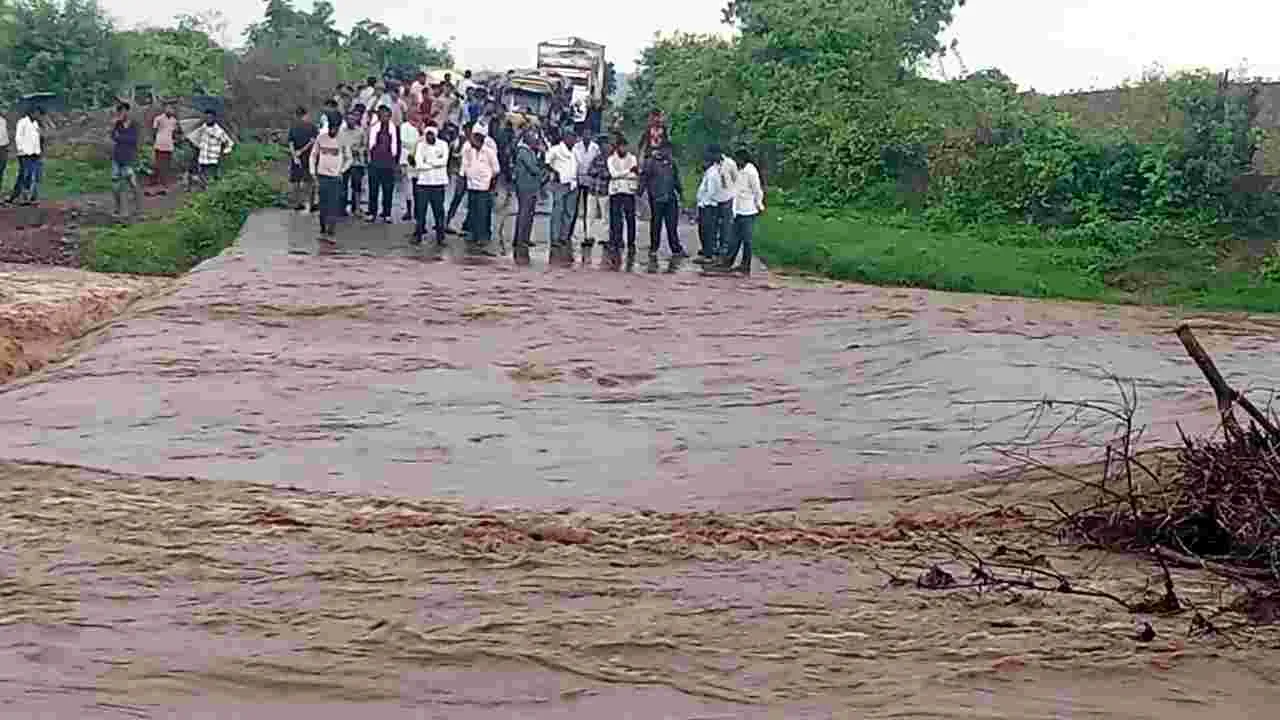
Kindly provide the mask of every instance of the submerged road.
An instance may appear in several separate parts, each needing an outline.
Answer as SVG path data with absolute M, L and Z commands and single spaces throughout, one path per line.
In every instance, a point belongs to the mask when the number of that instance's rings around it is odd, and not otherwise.
M 957 478 L 995 465 L 975 444 L 1022 438 L 1029 403 L 1038 397 L 1116 399 L 1109 372 L 1133 379 L 1152 442 L 1213 424 L 1212 395 L 1169 331 L 1183 318 L 1172 312 L 799 282 L 758 272 L 748 279 L 705 276 L 664 259 L 623 271 L 546 268 L 544 241 L 534 268 L 407 247 L 404 225 L 347 227 L 337 253 L 317 254 L 313 218 L 274 211 L 252 217 L 239 244 L 91 337 L 70 361 L 0 389 L 0 717 L 130 720 L 141 718 L 551 720 L 1104 717 L 1173 720 L 1262 717 L 1280 702 L 1275 633 L 1241 644 L 1179 641 L 1186 619 L 1156 619 L 1158 643 L 1135 644 L 1133 616 L 1097 599 L 1041 593 L 933 592 L 886 585 L 885 569 L 921 560 L 916 540 L 896 524 L 949 528 L 974 542 L 1044 543 L 1001 525 L 1004 514 L 974 513 L 974 499 L 1046 490 Z M 1195 318 L 1202 341 L 1238 387 L 1276 385 L 1276 322 L 1268 318 Z M 1150 568 L 1132 559 L 1047 545 L 1051 566 L 1125 597 L 1150 587 Z M 1222 589 L 1179 572 L 1179 594 L 1209 607 Z M 1065 446 L 1049 460 L 1085 458 L 1087 450 Z
M 408 248 L 404 225 L 345 228 L 337 254 L 316 255 L 312 217 L 271 211 L 252 217 L 237 248 L 199 267 L 166 296 L 149 301 L 109 327 L 85 353 L 39 377 L 0 389 L 0 459 L 83 466 L 127 473 L 262 482 L 314 490 L 460 500 L 474 506 L 749 510 L 793 506 L 809 498 L 858 500 L 869 484 L 955 476 L 990 466 L 992 453 L 973 450 L 975 443 L 1016 439 L 1027 418 L 1009 416 L 1023 406 L 972 404 L 1017 399 L 1117 399 L 1108 372 L 1136 382 L 1142 419 L 1159 418 L 1148 439 L 1175 440 L 1174 421 L 1192 429 L 1212 422 L 1212 394 L 1170 332 L 1181 317 L 1166 311 L 785 281 L 760 270 L 748 279 L 704 276 L 691 267 L 641 263 L 632 270 L 515 268 L 507 257 L 471 264 L 456 253 Z M 1238 317 L 1199 320 L 1201 337 L 1231 381 L 1242 387 L 1278 385 L 1276 320 Z

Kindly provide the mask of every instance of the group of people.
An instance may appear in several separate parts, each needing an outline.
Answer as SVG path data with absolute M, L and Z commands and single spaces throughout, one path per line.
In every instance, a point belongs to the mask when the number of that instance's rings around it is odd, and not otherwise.
M 43 156 L 41 124 L 45 114 L 43 108 L 32 106 L 27 108 L 15 124 L 13 137 L 10 138 L 7 120 L 0 115 L 0 187 L 4 183 L 11 146 L 18 162 L 18 172 L 12 191 L 7 199 L 7 204 L 35 205 L 38 201 L 39 189 L 43 174 Z
M 424 72 L 406 86 L 370 78 L 359 94 L 341 86 L 315 123 L 306 107 L 296 109 L 297 120 L 290 131 L 292 201 L 295 211 L 319 213 L 320 241 L 333 244 L 339 218 L 363 215 L 368 222 L 393 223 L 394 198 L 399 195 L 405 209 L 399 220 L 413 223 L 410 243 L 421 244 L 429 233 L 442 246 L 464 199 L 468 206 L 462 230 L 471 253 L 490 255 L 496 213 L 499 242 L 505 246 L 505 229 L 514 205 L 513 259 L 528 265 L 536 207 L 543 196 L 550 194 L 550 261 L 555 264 L 573 264 L 575 247 L 592 248 L 607 226 L 606 259 L 616 265 L 637 255 L 637 204 L 646 203 L 651 217 L 649 255 L 656 258 L 664 232 L 672 257 L 688 257 L 677 232 L 684 187 L 662 113 L 654 112 L 634 154 L 620 131 L 592 135 L 588 123 L 516 127 L 501 105 L 466 74 L 456 87 L 449 75 L 431 84 Z M 706 149 L 697 202 L 701 246 L 696 261 L 715 271 L 750 272 L 753 220 L 765 207 L 759 171 L 745 148 L 729 156 L 714 146 Z
M 174 181 L 173 158 L 175 151 L 184 140 L 192 144 L 192 162 L 187 171 L 203 180 L 217 176 L 223 158 L 235 146 L 231 136 L 219 125 L 215 111 L 206 112 L 204 123 L 188 136 L 184 135 L 173 104 L 166 104 L 164 112 L 156 116 L 151 124 L 151 139 L 154 150 L 152 171 L 147 182 L 151 186 L 144 193 L 137 166 L 139 147 L 143 140 L 142 131 L 132 117 L 130 103 L 118 102 L 111 130 L 111 174 L 114 205 L 112 214 L 118 217 L 137 217 L 141 211 L 143 194 L 164 194 Z M 33 205 L 38 203 L 45 150 L 42 126 L 46 113 L 42 107 L 31 105 L 16 123 L 13 139 L 9 137 L 7 122 L 0 115 L 0 185 L 4 180 L 11 145 L 19 162 L 18 175 L 6 202 L 13 204 Z M 131 208 L 125 212 L 126 197 Z

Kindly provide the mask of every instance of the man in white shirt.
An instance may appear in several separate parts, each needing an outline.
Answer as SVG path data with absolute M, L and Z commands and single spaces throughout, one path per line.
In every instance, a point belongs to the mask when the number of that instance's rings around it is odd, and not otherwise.
M 592 192 L 593 181 L 590 175 L 592 166 L 600 152 L 599 144 L 590 138 L 589 134 L 585 133 L 572 148 L 577 169 L 577 193 L 573 213 L 574 237 L 583 243 L 583 247 L 591 247 L 594 243 L 593 229 L 603 220 L 603 203 L 600 195 Z M 579 213 L 582 218 L 580 234 L 576 229 Z
M 635 155 L 628 150 L 625 138 L 619 134 L 614 141 L 615 145 L 607 161 L 609 176 L 609 259 L 615 268 L 620 264 L 624 222 L 626 226 L 626 242 L 629 258 L 633 260 L 636 253 L 636 196 L 639 190 L 639 163 Z
M 723 195 L 723 174 L 720 165 L 721 158 L 719 154 L 709 150 L 704 155 L 704 172 L 696 196 L 698 216 L 698 228 L 701 248 L 695 262 L 702 264 L 714 263 L 719 257 L 718 238 L 722 228 L 722 221 L 718 198 Z
M 746 275 L 750 275 L 752 260 L 752 243 L 754 224 L 758 215 L 764 211 L 764 194 L 758 171 L 748 150 L 740 149 L 735 152 L 738 162 L 735 166 L 737 183 L 734 189 L 733 210 L 734 216 L 732 237 L 727 244 L 722 244 L 722 252 L 721 263 L 717 269 Z M 740 264 L 733 266 L 740 247 L 742 251 L 742 259 Z
M 571 240 L 573 225 L 573 211 L 576 205 L 577 193 L 578 166 L 574 152 L 571 148 L 577 143 L 573 132 L 568 131 L 547 152 L 545 160 L 554 174 L 550 186 L 552 198 L 552 209 L 550 219 L 550 262 L 558 264 L 572 263 L 573 255 Z
M 370 76 L 366 80 L 366 85 L 359 93 L 356 99 L 356 103 L 364 106 L 367 112 L 372 112 L 375 108 L 374 102 L 378 99 L 377 82 L 376 77 Z
M 717 209 L 720 224 L 717 239 L 718 246 L 723 249 L 731 242 L 734 220 L 733 203 L 738 182 L 738 167 L 732 157 L 723 153 L 718 145 L 711 145 L 708 151 L 720 157 L 718 164 L 721 182 L 720 192 L 716 195 Z
M 475 254 L 494 255 L 487 247 L 492 238 L 492 222 L 494 189 L 501 170 L 496 145 L 481 132 L 473 129 L 469 140 L 463 147 L 461 162 L 461 171 L 466 180 L 468 205 L 467 228 L 469 232 L 469 251 Z
M 23 204 L 35 204 L 38 200 L 39 184 L 42 172 L 42 141 L 39 120 L 45 114 L 42 108 L 33 107 L 16 123 L 14 137 L 15 152 L 20 164 L 18 177 L 9 200 L 11 204 L 25 197 Z
M 464 101 L 470 97 L 471 90 L 477 86 L 472 79 L 472 71 L 468 69 L 464 71 L 463 77 L 458 86 L 458 93 Z M 447 74 L 445 79 L 448 79 Z
M 3 187 L 4 178 L 7 168 L 8 159 L 11 140 L 9 136 L 7 119 L 0 113 L 0 187 Z
M 412 109 L 416 111 L 420 108 L 423 100 L 423 95 L 426 89 L 427 81 L 427 74 L 424 72 L 419 72 L 409 87 L 409 97 Z
M 429 207 L 432 213 L 436 245 L 442 247 L 445 243 L 445 195 L 449 180 L 448 168 L 450 155 L 449 145 L 438 136 L 438 130 L 434 124 L 427 124 L 414 152 L 417 175 L 414 187 L 415 227 L 413 243 L 420 244 L 425 233 L 426 215 Z
M 415 162 L 415 151 L 421 136 L 422 119 L 418 113 L 411 114 L 408 121 L 400 125 L 400 144 L 401 150 L 398 175 L 398 191 L 405 199 L 406 209 L 401 221 L 408 222 L 414 220 L 415 194 L 414 188 L 416 175 Z

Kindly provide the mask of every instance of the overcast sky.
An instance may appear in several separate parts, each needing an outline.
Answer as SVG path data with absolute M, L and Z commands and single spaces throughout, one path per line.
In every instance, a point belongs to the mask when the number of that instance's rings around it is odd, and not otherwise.
M 1172 0 L 969 0 L 945 37 L 958 39 L 960 55 L 970 71 L 998 66 L 1023 87 L 1050 92 L 1113 86 L 1157 62 L 1170 70 L 1188 67 L 1236 68 L 1246 64 L 1253 75 L 1280 77 L 1280 4 L 1266 0 L 1218 0 L 1210 5 Z M 551 0 L 535 3 L 524 0 L 489 0 L 485 2 L 439 3 L 450 9 L 407 8 L 400 0 L 335 0 L 337 20 L 343 30 L 365 16 L 384 22 L 398 32 L 425 34 L 434 41 L 451 40 L 460 66 L 497 69 L 531 65 L 538 40 L 574 35 L 606 44 L 608 57 L 626 71 L 657 31 L 723 32 L 719 19 L 724 0 L 655 0 L 623 5 L 595 0 Z M 265 0 L 168 0 L 162 3 L 140 3 L 135 0 L 100 0 L 123 25 L 169 21 L 175 13 L 220 9 L 229 22 L 232 39 L 237 41 L 243 27 L 261 16 Z M 947 60 L 945 70 L 953 76 L 962 72 L 957 59 Z M 298 7 L 309 9 L 312 0 L 296 0 Z

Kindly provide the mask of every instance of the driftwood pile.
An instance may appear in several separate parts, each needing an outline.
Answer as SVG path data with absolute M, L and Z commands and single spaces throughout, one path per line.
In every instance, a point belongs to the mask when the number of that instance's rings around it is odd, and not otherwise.
M 1179 338 L 1212 387 L 1216 397 L 1223 430 L 1222 439 L 1194 439 L 1182 434 L 1182 445 L 1173 460 L 1156 473 L 1125 448 L 1116 462 L 1108 462 L 1097 488 L 1102 498 L 1088 512 L 1064 515 L 1069 527 L 1093 542 L 1122 549 L 1151 551 L 1174 563 L 1204 568 L 1230 577 L 1266 581 L 1280 587 L 1280 433 L 1274 421 L 1247 398 L 1230 387 L 1187 325 L 1177 328 Z M 1233 412 L 1237 406 L 1249 415 L 1250 426 L 1244 429 Z M 1109 460 L 1117 456 L 1109 449 Z
M 1120 401 L 1037 401 L 1029 409 L 1032 425 L 1041 427 L 1051 413 L 1065 414 L 1076 423 L 1084 416 L 1099 416 L 1116 427 L 1100 470 L 1077 472 L 1055 466 L 1038 458 L 1060 441 L 1057 434 L 1069 421 L 1055 422 L 1042 436 L 1032 426 L 1025 439 L 1011 445 L 989 447 L 1015 463 L 1014 473 L 1030 472 L 1061 479 L 1079 487 L 1071 493 L 1070 507 L 1051 499 L 1045 508 L 1053 517 L 1037 528 L 1060 541 L 1150 557 L 1161 572 L 1160 588 L 1137 597 L 1122 597 L 1055 570 L 1037 552 L 1000 546 L 993 552 L 981 552 L 957 538 L 938 532 L 925 538 L 921 556 L 949 558 L 926 566 L 913 582 L 904 574 L 880 568 L 894 585 L 912 584 L 925 590 L 978 590 L 1031 591 L 1089 596 L 1112 601 L 1134 613 L 1168 615 L 1191 612 L 1190 634 L 1220 634 L 1216 619 L 1224 613 L 1237 613 L 1253 625 L 1280 623 L 1280 431 L 1274 418 L 1228 385 L 1189 327 L 1183 325 L 1175 332 L 1214 390 L 1223 427 L 1222 437 L 1192 439 L 1183 433 L 1181 446 L 1172 451 L 1139 452 L 1142 429 L 1136 426 L 1137 394 L 1116 378 Z M 1171 566 L 1200 569 L 1221 578 L 1237 590 L 1236 599 L 1213 610 L 1193 607 L 1177 592 Z M 1234 414 L 1238 407 L 1249 417 L 1247 429 Z

